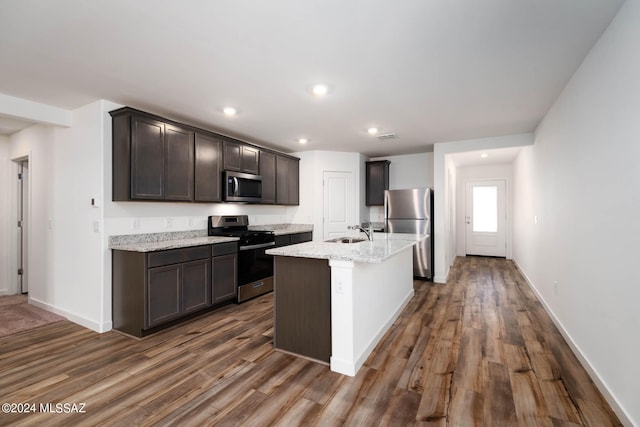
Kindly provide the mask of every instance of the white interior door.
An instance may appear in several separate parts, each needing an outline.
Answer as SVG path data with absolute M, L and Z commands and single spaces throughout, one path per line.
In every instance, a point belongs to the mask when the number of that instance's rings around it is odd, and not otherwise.
M 355 224 L 355 202 L 353 194 L 353 177 L 351 172 L 334 172 L 324 171 L 323 176 L 323 195 L 324 199 L 323 214 L 323 240 L 327 240 L 336 237 L 344 236 L 347 232 L 347 226 Z
M 466 254 L 471 255 L 506 257 L 506 194 L 505 190 L 506 184 L 504 180 L 496 180 L 494 181 L 472 181 L 466 182 L 466 195 L 465 212 Z

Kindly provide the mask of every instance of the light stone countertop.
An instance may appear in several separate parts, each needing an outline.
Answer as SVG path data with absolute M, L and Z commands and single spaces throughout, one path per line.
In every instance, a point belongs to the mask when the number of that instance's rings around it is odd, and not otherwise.
M 188 247 L 230 242 L 240 240 L 236 237 L 207 236 L 207 230 L 198 230 L 196 231 L 170 232 L 110 236 L 109 241 L 109 249 L 137 252 L 148 252 Z
M 426 238 L 426 235 L 395 233 L 374 233 L 373 241 L 366 240 L 361 242 L 353 243 L 321 242 L 308 242 L 266 250 L 266 253 L 270 255 L 308 258 L 341 260 L 370 263 L 381 263 L 388 258 L 414 245 L 418 242 Z M 363 232 L 359 237 L 367 238 Z
M 248 228 L 250 230 L 263 231 L 273 231 L 274 235 L 283 235 L 299 233 L 308 232 L 313 232 L 313 224 L 268 224 L 266 225 L 249 225 Z

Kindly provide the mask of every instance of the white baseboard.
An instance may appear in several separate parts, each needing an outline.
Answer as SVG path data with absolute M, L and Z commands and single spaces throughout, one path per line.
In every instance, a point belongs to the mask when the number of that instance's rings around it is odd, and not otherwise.
M 11 295 L 14 294 L 7 289 L 0 289 L 0 296 L 9 295 Z
M 635 426 L 624 409 L 617 401 L 614 396 L 600 376 L 590 363 L 586 356 L 582 352 L 579 347 L 574 341 L 571 336 L 540 293 L 514 257 L 513 261 L 518 270 L 525 280 L 529 287 L 535 294 L 545 310 L 573 352 L 587 372 L 594 383 L 614 412 L 625 426 Z
M 112 322 L 101 323 L 78 315 L 59 308 L 39 300 L 33 298 L 29 296 L 29 303 L 37 307 L 66 318 L 68 320 L 87 328 L 99 333 L 107 332 L 112 329 Z

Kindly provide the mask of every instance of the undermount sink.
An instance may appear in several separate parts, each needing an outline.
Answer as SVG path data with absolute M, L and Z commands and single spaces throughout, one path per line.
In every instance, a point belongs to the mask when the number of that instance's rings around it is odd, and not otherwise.
M 365 241 L 368 239 L 359 238 L 341 237 L 339 238 L 331 239 L 326 241 L 326 242 L 345 243 L 356 243 Z

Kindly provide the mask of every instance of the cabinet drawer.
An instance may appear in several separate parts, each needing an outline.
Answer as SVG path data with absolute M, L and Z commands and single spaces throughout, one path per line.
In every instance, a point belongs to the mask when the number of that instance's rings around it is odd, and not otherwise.
M 205 246 L 200 246 L 167 250 L 163 251 L 153 252 L 148 254 L 148 267 L 150 268 L 184 262 L 200 259 L 204 259 L 209 257 L 211 252 L 210 253 L 209 245 Z
M 312 240 L 312 233 L 310 232 L 306 232 L 302 233 L 292 234 L 290 237 L 291 244 L 295 244 L 310 241 Z
M 277 247 L 290 245 L 291 244 L 290 235 L 278 235 L 280 236 L 275 236 L 275 246 Z
M 212 245 L 212 256 L 214 257 L 231 254 L 234 254 L 238 252 L 238 242 L 229 242 L 227 243 L 221 243 Z

